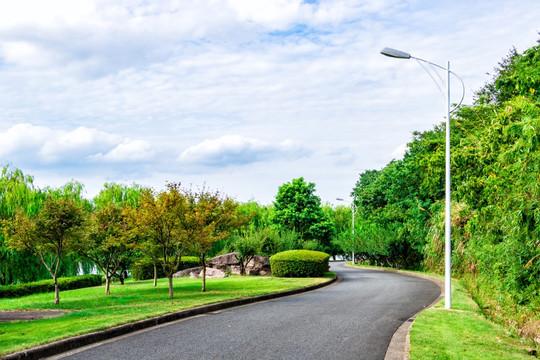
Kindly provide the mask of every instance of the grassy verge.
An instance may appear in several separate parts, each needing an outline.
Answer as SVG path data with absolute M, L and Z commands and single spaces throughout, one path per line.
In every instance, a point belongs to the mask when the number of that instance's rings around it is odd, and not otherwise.
M 524 340 L 509 330 L 487 319 L 461 283 L 457 281 L 452 281 L 452 310 L 444 310 L 444 300 L 439 302 L 436 306 L 421 313 L 415 321 L 410 332 L 410 360 L 437 359 L 476 359 L 481 360 L 490 359 L 535 359 L 529 352 L 534 349 L 538 351 L 537 346 L 530 340 Z M 442 276 L 414 271 L 410 272 L 425 274 L 442 278 Z M 360 267 L 377 268 L 381 267 L 356 265 Z
M 287 278 L 235 276 L 222 279 L 207 279 L 207 292 L 201 293 L 201 279 L 178 278 L 174 280 L 174 299 L 168 299 L 168 279 L 159 279 L 157 288 L 152 286 L 153 280 L 132 282 L 128 282 L 124 285 L 113 285 L 109 296 L 104 295 L 104 286 L 60 292 L 60 305 L 53 305 L 54 295 L 50 293 L 32 295 L 14 299 L 0 299 L 0 310 L 63 309 L 71 312 L 58 317 L 38 320 L 0 323 L 0 356 L 65 338 L 108 328 L 115 326 L 207 304 L 277 292 L 309 286 L 328 280 L 328 278 Z
M 481 314 L 478 307 L 459 282 L 453 282 L 452 301 L 452 310 L 444 310 L 444 301 L 420 314 L 413 325 L 410 334 L 411 349 L 410 356 L 411 360 L 426 359 L 476 359 L 480 360 L 489 359 L 534 359 L 529 352 L 530 348 L 526 342 L 503 327 L 488 320 Z

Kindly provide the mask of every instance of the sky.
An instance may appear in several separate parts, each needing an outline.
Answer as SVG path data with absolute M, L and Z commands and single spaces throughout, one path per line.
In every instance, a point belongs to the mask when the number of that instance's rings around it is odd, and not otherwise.
M 400 159 L 414 131 L 426 131 L 445 120 L 445 99 L 433 81 L 439 79 L 431 67 L 433 80 L 416 61 L 394 59 L 380 55 L 382 47 L 396 48 L 445 67 L 449 60 L 451 70 L 461 77 L 465 85 L 464 104 L 472 104 L 475 91 L 492 78 L 495 67 L 514 47 L 519 53 L 535 45 L 540 36 L 540 8 L 538 0 L 421 1 L 417 0 L 153 0 L 46 0 L 1 1 L 0 6 L 0 167 L 7 164 L 33 176 L 38 187 L 58 187 L 72 180 L 84 183 L 88 199 L 98 194 L 105 183 L 138 184 L 162 191 L 168 182 L 181 182 L 184 187 L 202 187 L 217 190 L 239 201 L 254 201 L 271 204 L 280 185 L 299 177 L 314 183 L 321 202 L 337 204 L 336 197 L 350 201 L 350 194 L 362 171 L 383 168 L 391 159 Z M 450 98 L 457 103 L 461 95 L 461 85 L 452 77 Z

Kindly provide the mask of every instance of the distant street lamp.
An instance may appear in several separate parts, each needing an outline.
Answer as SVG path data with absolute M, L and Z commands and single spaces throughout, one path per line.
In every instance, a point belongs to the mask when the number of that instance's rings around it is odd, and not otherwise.
M 446 68 L 428 61 L 418 58 L 412 56 L 408 53 L 398 50 L 390 48 L 384 48 L 381 52 L 382 55 L 400 59 L 415 59 L 424 69 L 428 73 L 439 89 L 442 91 L 437 82 L 428 70 L 423 66 L 421 62 L 427 63 L 431 65 L 446 71 L 446 104 L 445 108 L 446 114 L 446 177 L 445 181 L 446 185 L 445 214 L 445 309 L 451 309 L 451 183 L 450 154 L 450 113 L 456 109 L 460 105 L 463 100 L 464 94 L 464 85 L 462 79 L 456 74 L 450 71 L 450 63 L 448 60 Z M 458 78 L 462 85 L 462 96 L 460 102 L 451 111 L 450 106 L 450 73 Z
M 352 241 L 354 241 L 354 227 L 355 213 L 357 209 L 357 207 L 354 202 L 355 201 L 352 201 L 350 207 L 351 205 L 352 217 Z M 352 263 L 354 266 L 355 260 L 354 253 L 354 249 L 351 249 L 352 257 Z M 336 200 L 340 201 L 345 202 L 345 200 L 341 198 L 336 198 Z

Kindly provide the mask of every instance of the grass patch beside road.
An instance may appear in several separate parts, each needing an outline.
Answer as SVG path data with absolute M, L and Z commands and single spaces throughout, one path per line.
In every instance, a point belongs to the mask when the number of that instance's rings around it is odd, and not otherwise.
M 410 333 L 411 350 L 410 355 L 411 360 L 426 359 L 476 359 L 480 360 L 489 359 L 534 359 L 528 352 L 529 349 L 524 340 L 508 331 L 503 327 L 485 318 L 480 312 L 478 307 L 467 292 L 458 282 L 454 281 L 452 293 L 452 310 L 444 310 L 444 299 L 434 307 L 421 313 L 414 323 Z
M 282 278 L 255 276 L 235 276 L 222 279 L 207 279 L 207 292 L 201 293 L 201 279 L 178 278 L 174 280 L 174 299 L 168 299 L 168 279 L 159 279 L 157 288 L 152 286 L 153 280 L 141 281 L 129 281 L 124 285 L 111 285 L 111 296 L 104 295 L 104 286 L 60 292 L 60 305 L 53 305 L 54 295 L 51 293 L 38 294 L 12 299 L 0 299 L 0 310 L 13 310 L 58 309 L 71 311 L 59 317 L 28 321 L 8 322 L 0 323 L 0 356 L 58 340 L 157 316 L 203 305 L 305 287 L 329 280 L 333 273 L 326 278 Z
M 514 333 L 486 318 L 463 286 L 457 281 L 452 281 L 452 310 L 444 310 L 444 299 L 433 307 L 421 313 L 415 321 L 410 332 L 410 360 L 416 360 L 435 359 L 439 360 L 464 359 L 478 360 L 536 359 L 528 353 L 533 349 L 538 350 L 536 345 L 530 340 L 522 339 Z M 414 271 L 414 273 L 425 274 L 442 278 L 442 276 Z M 394 270 L 395 269 L 370 266 L 368 268 Z M 360 267 L 366 266 L 356 265 Z

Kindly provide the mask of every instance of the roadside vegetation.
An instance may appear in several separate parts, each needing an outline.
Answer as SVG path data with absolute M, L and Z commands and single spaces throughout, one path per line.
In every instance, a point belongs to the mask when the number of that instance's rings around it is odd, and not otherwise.
M 453 276 L 460 278 L 484 314 L 521 336 L 540 342 L 540 176 L 540 44 L 520 54 L 513 49 L 496 69 L 492 79 L 477 91 L 474 104 L 462 107 L 453 113 L 451 121 L 452 173 L 452 264 Z M 380 170 L 369 170 L 362 173 L 353 191 L 353 196 L 358 207 L 354 237 L 350 237 L 349 249 L 357 255 L 356 262 L 440 273 L 444 272 L 445 127 L 437 124 L 431 131 L 415 132 L 402 159 L 393 161 Z
M 504 327 L 487 319 L 465 289 L 458 281 L 454 281 L 452 295 L 452 310 L 444 309 L 444 299 L 434 307 L 421 313 L 413 324 L 410 334 L 410 360 L 437 359 L 461 359 L 478 360 L 491 359 L 496 360 L 519 359 L 530 359 L 535 358 L 536 351 L 534 341 L 521 338 Z

